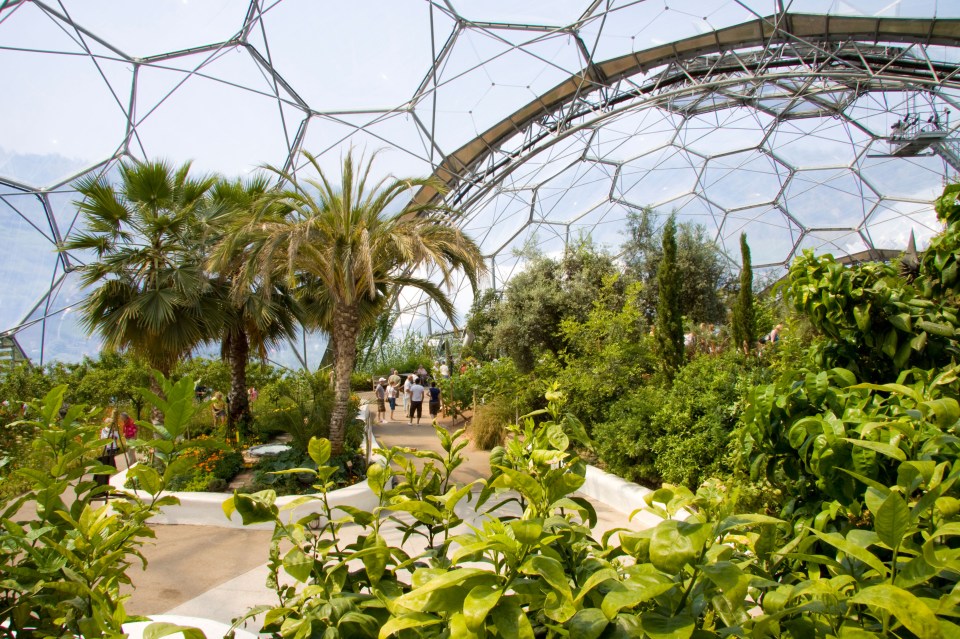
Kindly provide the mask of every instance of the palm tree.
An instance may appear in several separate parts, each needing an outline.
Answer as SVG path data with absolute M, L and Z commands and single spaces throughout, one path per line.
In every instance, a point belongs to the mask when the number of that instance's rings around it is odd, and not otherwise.
M 280 282 L 270 282 L 242 269 L 245 257 L 245 247 L 223 241 L 222 232 L 207 263 L 219 284 L 226 288 L 224 329 L 221 338 L 221 356 L 229 363 L 231 372 L 231 387 L 228 394 L 228 427 L 249 423 L 251 419 L 247 389 L 246 370 L 251 351 L 264 361 L 268 347 L 287 337 L 294 337 L 299 317 L 297 301 Z M 206 225 L 212 229 L 230 228 L 229 219 L 242 219 L 254 211 L 271 187 L 269 180 L 262 174 L 247 180 L 219 180 L 211 192 L 211 215 L 206 217 Z
M 439 285 L 417 274 L 431 268 L 440 274 L 443 284 L 450 288 L 456 270 L 462 270 L 474 287 L 484 264 L 478 246 L 448 220 L 456 213 L 436 204 L 413 205 L 391 214 L 399 197 L 421 186 L 430 186 L 442 192 L 443 186 L 433 180 L 385 178 L 374 184 L 369 181 L 373 160 L 355 162 L 352 151 L 344 159 L 339 184 L 329 181 L 313 155 L 302 153 L 320 178 L 301 181 L 287 172 L 270 167 L 288 186 L 269 195 L 270 207 L 262 206 L 244 225 L 240 232 L 230 234 L 225 241 L 248 246 L 249 258 L 246 268 L 265 280 L 281 277 L 291 286 L 299 287 L 313 325 L 331 336 L 334 373 L 334 403 L 330 426 L 330 439 L 334 452 L 342 452 L 350 391 L 350 378 L 357 356 L 357 337 L 364 328 L 374 323 L 395 291 L 407 286 L 422 290 L 449 318 L 456 316 L 452 303 Z
M 197 252 L 200 214 L 208 203 L 207 195 L 214 182 L 212 177 L 189 177 L 190 162 L 175 169 L 164 161 L 140 164 L 120 164 L 119 182 L 115 187 L 103 177 L 82 179 L 74 185 L 83 198 L 75 203 L 84 220 L 85 230 L 64 243 L 63 250 L 92 252 L 96 259 L 78 268 L 83 286 L 93 289 L 80 305 L 83 325 L 91 334 L 95 332 L 102 337 L 107 350 L 121 351 L 128 349 L 143 357 L 151 367 L 168 376 L 176 363 L 198 345 L 215 335 L 222 319 L 221 306 Z M 154 380 L 152 385 L 159 393 L 159 387 Z

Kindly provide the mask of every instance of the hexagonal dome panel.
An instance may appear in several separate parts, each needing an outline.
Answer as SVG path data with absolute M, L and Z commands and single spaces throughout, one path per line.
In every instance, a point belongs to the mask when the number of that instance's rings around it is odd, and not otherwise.
M 335 171 L 347 149 L 379 154 L 377 170 L 399 176 L 433 174 L 448 186 L 445 204 L 463 209 L 458 223 L 479 241 L 490 266 L 489 284 L 499 288 L 523 265 L 531 246 L 554 255 L 570 240 L 585 234 L 616 251 L 630 212 L 648 206 L 659 216 L 701 223 L 735 265 L 741 231 L 751 239 L 755 264 L 780 269 L 804 247 L 837 253 L 904 246 L 912 233 L 921 246 L 938 230 L 930 201 L 960 167 L 960 46 L 955 38 L 960 15 L 959 3 L 839 3 L 763 0 L 572 0 L 517 2 L 502 0 L 367 0 L 347 6 L 296 0 L 163 3 L 134 8 L 125 1 L 17 0 L 0 4 L 0 59 L 5 89 L 0 118 L 9 125 L 0 144 L 0 220 L 12 241 L 0 261 L 7 292 L 0 302 L 0 327 L 36 360 L 75 359 L 96 350 L 97 340 L 82 334 L 72 307 L 83 295 L 71 269 L 89 256 L 55 252 L 58 244 L 78 231 L 73 182 L 82 175 L 111 175 L 119 162 L 161 158 L 232 177 L 248 175 L 264 162 L 307 172 L 300 150 L 313 151 L 324 170 Z M 443 331 L 454 327 L 424 300 L 405 291 L 398 309 L 403 330 Z M 271 352 L 274 361 L 316 364 L 322 344 L 307 337 L 308 346 Z M 463 310 L 473 297 L 461 283 L 456 304 Z

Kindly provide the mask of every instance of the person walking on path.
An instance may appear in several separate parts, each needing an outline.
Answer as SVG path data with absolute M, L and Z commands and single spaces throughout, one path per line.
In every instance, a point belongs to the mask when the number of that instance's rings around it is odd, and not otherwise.
M 440 410 L 441 404 L 441 390 L 436 385 L 436 381 L 431 381 L 429 391 L 429 411 L 432 419 L 436 420 Z
M 397 369 L 393 368 L 391 372 L 387 379 L 388 385 L 392 386 L 399 391 L 402 385 L 402 379 L 398 373 Z
M 397 389 L 397 385 L 393 383 L 388 383 L 386 390 L 386 396 L 390 409 L 390 421 L 394 421 L 394 412 L 396 408 L 396 400 L 398 392 Z
M 425 390 L 418 380 L 416 376 L 415 377 L 410 389 L 410 402 L 409 423 L 412 425 L 414 414 L 416 414 L 417 423 L 419 426 L 422 415 L 422 406 Z
M 416 375 L 408 375 L 405 379 L 403 385 L 403 405 L 406 411 L 408 418 L 410 417 L 410 390 L 415 379 L 416 381 Z
M 377 419 L 380 424 L 385 422 L 386 379 L 381 376 L 378 381 L 375 392 L 377 403 Z

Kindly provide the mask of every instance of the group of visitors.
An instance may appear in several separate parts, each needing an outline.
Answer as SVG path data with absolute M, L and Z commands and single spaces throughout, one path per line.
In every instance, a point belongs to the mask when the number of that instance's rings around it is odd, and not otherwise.
M 430 379 L 425 368 L 421 365 L 414 374 L 408 375 L 401 381 L 401 377 L 395 368 L 387 378 L 381 377 L 376 384 L 375 391 L 377 402 L 377 418 L 380 423 L 386 423 L 386 408 L 389 404 L 389 421 L 395 421 L 395 414 L 398 398 L 402 403 L 402 407 L 405 411 L 408 423 L 412 424 L 415 417 L 417 425 L 421 423 L 424 399 L 427 400 L 430 416 L 435 419 L 441 410 L 441 392 L 434 379 Z

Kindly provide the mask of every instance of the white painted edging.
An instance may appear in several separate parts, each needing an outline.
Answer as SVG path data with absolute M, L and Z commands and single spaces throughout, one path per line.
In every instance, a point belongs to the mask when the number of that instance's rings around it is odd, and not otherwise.
M 628 516 L 635 511 L 640 511 L 634 516 L 632 521 L 639 523 L 643 528 L 654 527 L 663 520 L 659 517 L 643 509 L 647 506 L 644 497 L 652 493 L 651 490 L 599 469 L 588 464 L 584 483 L 577 491 L 593 500 L 598 501 Z
M 180 499 L 180 504 L 162 507 L 161 512 L 149 519 L 151 524 L 210 526 L 215 527 L 260 530 L 273 530 L 274 525 L 268 522 L 244 526 L 240 516 L 235 511 L 228 520 L 221 505 L 231 496 L 226 493 L 196 492 L 171 492 L 166 494 Z M 327 493 L 327 500 L 331 508 L 340 505 L 347 505 L 372 512 L 379 504 L 379 500 L 370 488 L 365 479 L 356 484 Z M 304 497 L 302 494 L 277 497 L 275 504 L 281 511 L 280 516 L 283 521 L 294 521 L 309 514 L 322 511 L 319 496 L 290 510 L 283 510 L 284 506 Z M 124 470 L 110 477 L 110 484 L 119 491 L 136 494 L 142 501 L 150 501 L 150 495 L 144 491 L 124 489 L 128 472 Z M 373 455 L 370 463 L 384 463 L 383 459 Z M 376 449 L 380 445 L 371 437 L 372 448 Z M 361 417 L 365 419 L 365 406 L 361 411 Z

